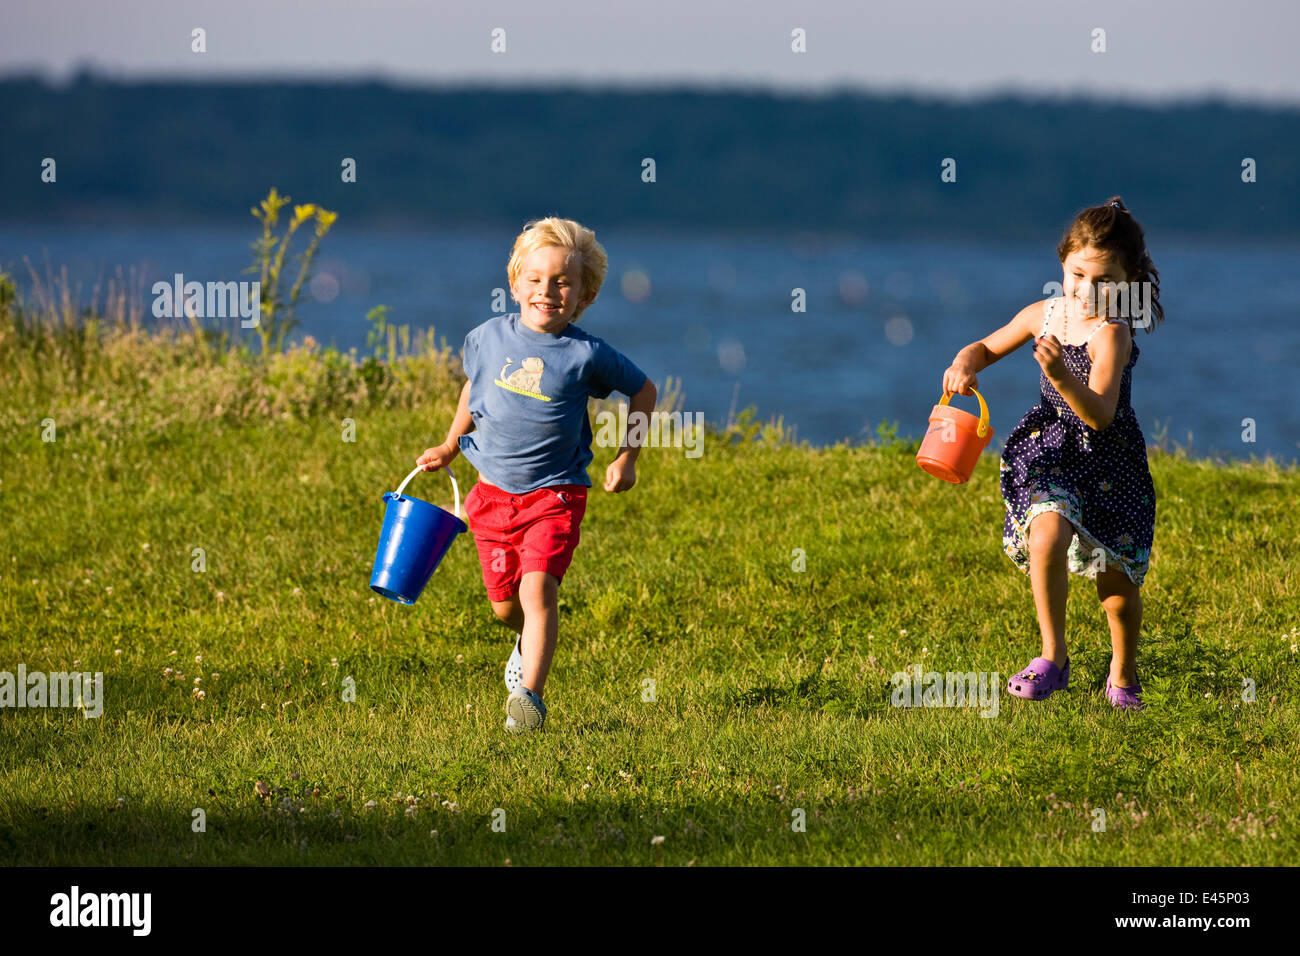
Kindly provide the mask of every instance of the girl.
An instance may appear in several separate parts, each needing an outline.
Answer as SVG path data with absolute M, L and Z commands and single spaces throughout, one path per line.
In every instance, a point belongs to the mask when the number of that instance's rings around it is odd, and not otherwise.
M 1034 357 L 1040 367 L 1040 399 L 1007 437 L 1000 467 L 1002 492 L 1007 510 L 1003 534 L 1004 552 L 1030 577 L 1042 640 L 1042 654 L 1007 682 L 1010 694 L 1038 701 L 1068 686 L 1070 666 L 1064 636 L 1068 572 L 1094 579 L 1109 622 L 1113 653 L 1106 688 L 1107 699 L 1117 708 L 1142 709 L 1135 657 L 1142 613 L 1140 589 L 1148 567 L 1154 530 L 1155 493 L 1147 462 L 1144 437 L 1130 405 L 1131 373 L 1139 355 L 1133 332 L 1138 323 L 1151 330 L 1150 315 L 1163 322 L 1158 273 L 1146 249 L 1143 230 L 1119 197 L 1081 211 L 1056 248 L 1063 267 L 1063 296 L 1027 306 L 1008 325 L 960 351 L 943 376 L 944 393 L 972 394 L 978 372 L 1034 339 Z M 1120 309 L 1124 290 L 1149 295 L 1149 309 Z

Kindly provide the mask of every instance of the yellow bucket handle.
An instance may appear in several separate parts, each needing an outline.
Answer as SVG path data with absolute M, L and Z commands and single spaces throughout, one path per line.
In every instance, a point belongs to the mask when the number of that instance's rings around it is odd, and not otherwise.
M 986 436 L 989 429 L 989 414 L 986 402 L 980 393 L 976 389 L 972 388 L 979 402 L 981 412 L 977 432 L 978 437 L 982 438 Z M 939 404 L 942 405 L 948 405 L 952 392 L 945 392 Z

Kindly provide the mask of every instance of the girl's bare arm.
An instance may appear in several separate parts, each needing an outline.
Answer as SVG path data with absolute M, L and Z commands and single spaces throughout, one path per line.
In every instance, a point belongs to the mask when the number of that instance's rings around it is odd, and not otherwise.
M 1129 330 L 1121 324 L 1113 323 L 1101 328 L 1093 339 L 1094 358 L 1088 383 L 1084 382 L 1067 370 L 1053 379 L 1053 383 L 1061 395 L 1085 424 L 1097 431 L 1105 430 L 1115 418 L 1124 369 L 1131 354 L 1131 342 Z
M 942 386 L 945 393 L 972 394 L 971 389 L 978 386 L 977 373 L 1014 351 L 1034 338 L 1041 326 L 1045 304 L 1041 299 L 1025 307 L 1008 323 L 984 338 L 967 346 L 958 352 L 951 366 L 943 373 Z

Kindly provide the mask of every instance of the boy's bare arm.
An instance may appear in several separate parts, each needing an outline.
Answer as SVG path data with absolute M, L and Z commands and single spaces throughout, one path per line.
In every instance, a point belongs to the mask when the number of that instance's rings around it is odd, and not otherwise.
M 607 468 L 604 489 L 609 492 L 620 492 L 630 489 L 636 483 L 635 462 L 640 452 L 640 443 L 631 443 L 625 434 L 618 454 Z M 647 377 L 646 382 L 637 394 L 629 398 L 629 423 L 638 412 L 648 424 L 657 400 L 657 390 L 653 382 Z M 643 433 L 648 435 L 648 427 Z
M 646 381 L 641 390 L 635 395 L 630 397 L 629 406 L 629 421 L 634 413 L 640 412 L 648 420 L 654 410 L 657 399 L 657 389 L 653 382 L 647 377 Z M 625 457 L 634 462 L 640 452 L 640 444 L 631 444 L 625 434 L 620 447 L 619 457 Z
M 474 430 L 474 424 L 468 408 L 470 392 L 470 384 L 468 379 L 462 389 L 457 409 L 445 441 L 442 445 L 429 448 L 417 459 L 417 465 L 423 467 L 428 472 L 447 466 L 459 453 L 459 437 Z

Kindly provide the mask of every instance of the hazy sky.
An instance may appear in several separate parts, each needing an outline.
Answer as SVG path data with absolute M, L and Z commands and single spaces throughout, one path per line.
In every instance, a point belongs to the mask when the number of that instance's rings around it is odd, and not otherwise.
M 1085 3 L 1048 0 L 901 0 L 890 2 L 834 0 L 565 0 L 436 2 L 411 0 L 1 0 L 0 5 L 0 73 L 36 70 L 63 79 L 80 64 L 119 77 L 174 76 L 190 78 L 260 75 L 379 76 L 406 83 L 565 83 L 629 85 L 692 84 L 763 87 L 802 91 L 841 87 L 967 95 L 1014 89 L 1043 93 L 1085 93 L 1108 98 L 1164 100 L 1215 93 L 1226 98 L 1300 104 L 1300 3 L 1295 0 L 1126 0 Z M 207 53 L 191 53 L 191 29 L 206 29 Z M 807 53 L 791 52 L 791 30 L 806 30 Z M 492 29 L 505 29 L 506 52 L 490 51 Z M 1106 30 L 1106 53 L 1090 51 L 1094 28 Z

